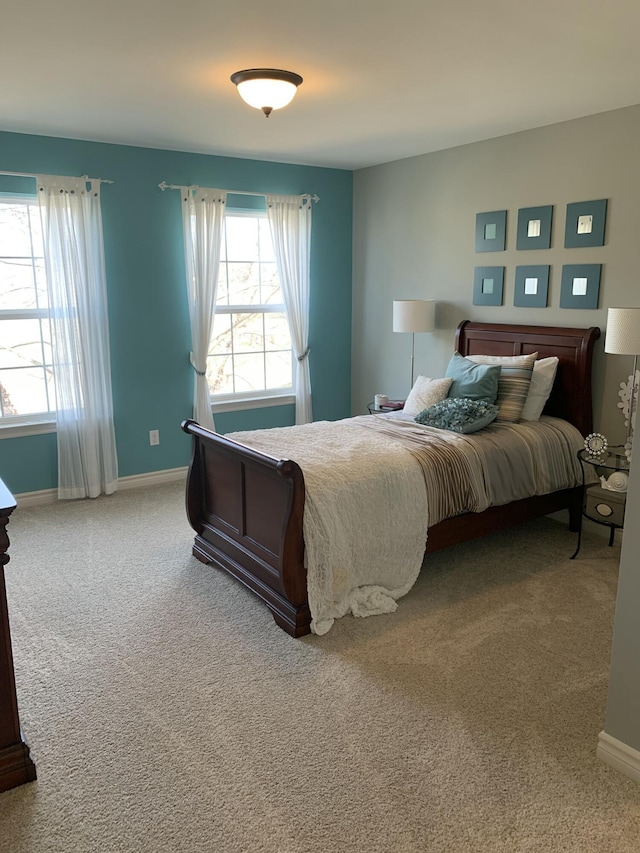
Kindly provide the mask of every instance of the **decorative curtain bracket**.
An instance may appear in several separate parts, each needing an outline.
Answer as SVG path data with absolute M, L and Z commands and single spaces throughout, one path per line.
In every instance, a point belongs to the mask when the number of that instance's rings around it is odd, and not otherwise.
M 190 363 L 192 367 L 197 375 L 202 377 L 206 376 L 206 369 L 203 371 L 198 370 L 198 369 L 194 361 L 193 351 L 192 353 L 191 351 L 189 358 Z

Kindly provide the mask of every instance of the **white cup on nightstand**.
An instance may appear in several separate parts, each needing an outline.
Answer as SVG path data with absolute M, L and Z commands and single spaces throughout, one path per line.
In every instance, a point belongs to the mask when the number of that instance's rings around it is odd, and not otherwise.
M 388 404 L 389 400 L 388 396 L 383 394 L 376 394 L 374 398 L 375 407 L 380 408 Z

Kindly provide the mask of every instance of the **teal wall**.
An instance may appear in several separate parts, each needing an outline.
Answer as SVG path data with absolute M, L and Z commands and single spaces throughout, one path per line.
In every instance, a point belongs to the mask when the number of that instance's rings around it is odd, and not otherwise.
M 102 204 L 109 311 L 114 412 L 120 477 L 187 465 L 191 440 L 179 430 L 180 421 L 192 413 L 193 372 L 188 360 L 190 337 L 184 273 L 180 196 L 176 191 L 160 191 L 159 182 L 285 194 L 317 193 L 321 200 L 313 207 L 310 314 L 311 373 L 314 419 L 333 420 L 350 415 L 352 173 L 348 171 L 0 132 L 0 169 L 5 171 L 99 177 L 115 181 L 102 186 Z M 57 486 L 55 435 L 0 439 L 0 475 L 14 494 Z M 221 432 L 293 424 L 294 406 L 279 406 L 216 415 L 216 428 Z M 149 446 L 148 430 L 160 429 L 160 446 Z

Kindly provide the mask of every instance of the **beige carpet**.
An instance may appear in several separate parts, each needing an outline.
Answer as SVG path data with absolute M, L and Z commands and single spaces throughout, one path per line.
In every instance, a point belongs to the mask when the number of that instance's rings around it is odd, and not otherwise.
M 38 781 L 0 795 L 0 852 L 5 853 L 158 853 L 255 851 L 261 853 L 452 851 L 556 851 L 635 853 L 640 849 L 640 788 L 596 759 L 597 735 L 603 729 L 619 548 L 587 535 L 578 561 L 569 561 L 576 538 L 557 522 L 546 520 L 428 557 L 418 583 L 392 616 L 340 620 L 327 636 L 293 640 L 276 627 L 268 611 L 234 580 L 190 557 L 191 532 L 185 520 L 181 487 L 162 486 L 89 501 L 16 511 L 9 527 L 11 560 L 6 570 L 21 720 L 38 769 Z

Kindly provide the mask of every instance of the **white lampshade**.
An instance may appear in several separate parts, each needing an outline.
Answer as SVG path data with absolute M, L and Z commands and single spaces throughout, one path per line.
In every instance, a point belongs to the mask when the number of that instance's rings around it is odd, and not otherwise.
M 233 74 L 230 79 L 235 84 L 240 95 L 245 102 L 254 108 L 262 110 L 268 118 L 272 110 L 279 109 L 289 104 L 295 95 L 298 87 L 303 81 L 301 76 L 293 72 L 284 71 L 279 69 L 247 69 Z
M 393 305 L 393 332 L 415 333 L 430 332 L 435 329 L 435 301 L 425 300 L 394 300 Z
M 607 322 L 604 352 L 613 354 L 636 355 L 640 354 L 640 308 L 609 308 Z

